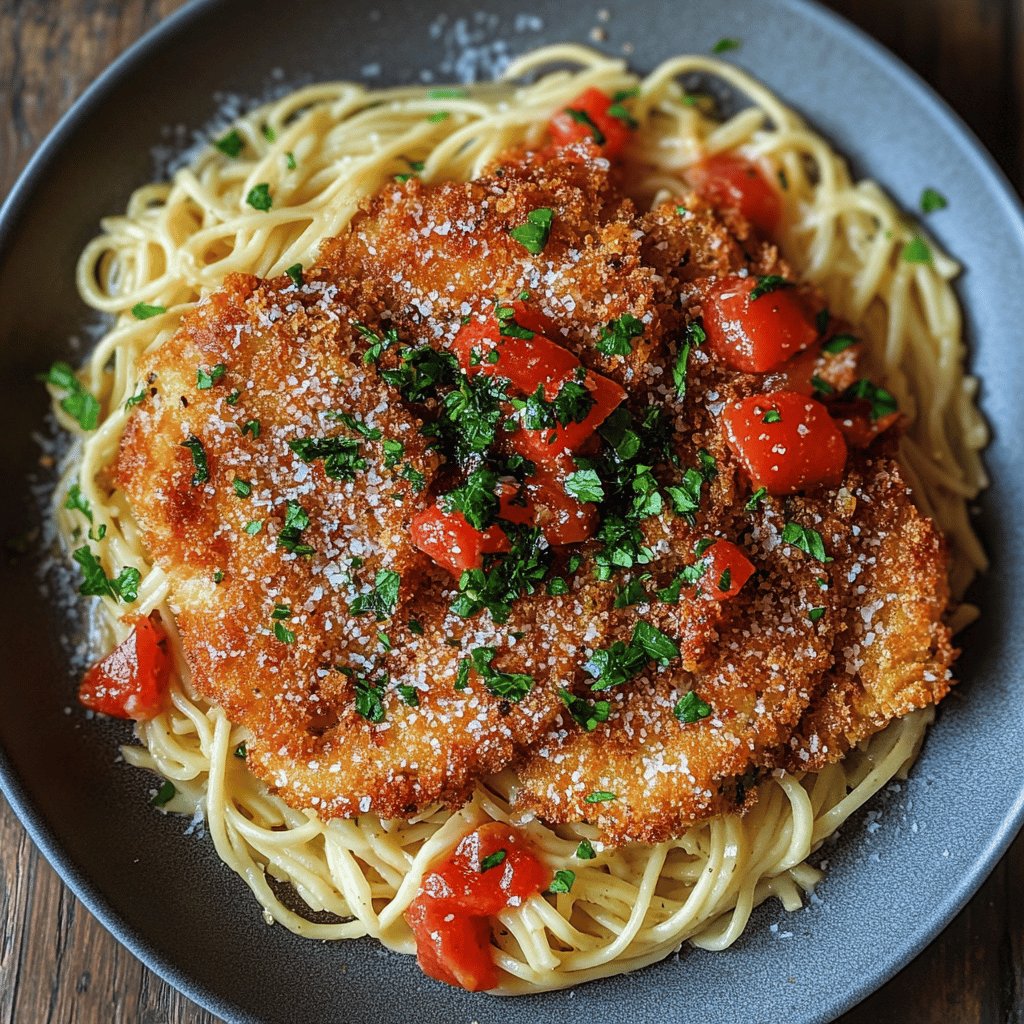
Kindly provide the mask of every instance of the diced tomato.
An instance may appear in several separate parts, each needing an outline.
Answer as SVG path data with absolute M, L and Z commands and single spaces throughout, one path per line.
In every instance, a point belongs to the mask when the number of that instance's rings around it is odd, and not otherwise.
M 518 906 L 550 881 L 551 874 L 537 858 L 519 832 L 513 827 L 500 822 L 490 822 L 465 835 L 448 858 L 436 865 L 424 876 L 421 892 L 462 912 L 478 915 L 493 915 L 508 906 Z M 490 858 L 495 866 L 484 868 Z
M 594 504 L 580 502 L 566 492 L 564 474 L 540 467 L 535 475 L 527 479 L 525 488 L 533 509 L 533 522 L 541 528 L 548 543 L 554 546 L 581 542 L 593 536 L 597 526 L 597 510 Z
M 554 115 L 549 123 L 549 132 L 555 146 L 562 147 L 581 142 L 588 142 L 596 146 L 602 154 L 610 158 L 619 154 L 631 138 L 631 129 L 626 120 L 609 113 L 614 101 L 596 87 L 588 87 L 568 106 Z
M 447 512 L 436 504 L 415 515 L 410 526 L 410 534 L 413 544 L 439 565 L 447 569 L 458 578 L 464 570 L 482 567 L 484 554 L 509 551 L 510 545 L 505 532 L 496 523 L 483 532 L 471 526 L 460 512 Z
M 726 600 L 736 596 L 755 570 L 754 566 L 746 556 L 741 548 L 727 540 L 716 540 L 704 553 L 702 557 L 706 567 L 701 583 L 701 590 L 704 595 L 715 600 Z
M 490 951 L 490 917 L 510 906 L 518 906 L 550 884 L 551 872 L 546 869 L 517 830 L 500 822 L 489 822 L 465 836 L 448 857 L 433 866 L 423 878 L 420 890 L 405 914 L 416 940 L 418 962 L 425 973 L 437 979 L 475 992 L 496 987 L 498 976 Z
M 101 661 L 88 670 L 79 688 L 79 700 L 87 708 L 115 717 L 139 720 L 153 718 L 161 712 L 170 670 L 170 661 L 166 645 L 166 636 L 155 612 L 152 616 L 138 618 L 130 635 Z
M 830 413 L 848 445 L 859 450 L 869 447 L 875 439 L 899 421 L 901 415 L 898 411 L 883 416 L 876 420 L 871 419 L 868 403 L 855 401 L 830 403 L 829 408 Z
M 500 323 L 495 315 L 482 322 L 474 320 L 461 329 L 454 342 L 454 350 L 464 372 L 471 376 L 480 373 L 508 378 L 516 392 L 526 395 L 535 393 L 538 386 L 543 384 L 545 396 L 549 401 L 555 398 L 562 383 L 571 378 L 581 363 L 571 351 L 550 339 L 558 330 L 546 317 L 518 300 L 510 304 L 515 324 L 535 333 L 531 339 L 501 336 Z
M 790 287 L 780 287 L 763 294 L 752 300 L 750 296 L 758 283 L 758 278 L 731 276 L 716 282 L 702 306 L 704 327 L 711 347 L 731 368 L 750 373 L 765 373 L 776 369 L 816 341 L 819 334 L 811 317 L 797 293 Z
M 595 402 L 585 419 L 581 422 L 555 426 L 541 430 L 520 429 L 511 435 L 511 444 L 519 452 L 533 461 L 548 462 L 564 451 L 577 451 L 591 436 L 597 428 L 625 398 L 625 392 L 615 381 L 589 370 L 583 382 Z
M 727 443 L 739 459 L 754 488 L 764 487 L 773 495 L 792 494 L 818 485 L 835 486 L 841 481 L 846 462 L 847 448 L 841 432 L 821 403 L 796 393 L 784 391 L 753 396 L 727 406 L 723 414 Z
M 745 158 L 729 154 L 720 154 L 706 159 L 689 170 L 688 177 L 700 195 L 716 208 L 736 210 L 763 234 L 772 235 L 778 227 L 782 208 L 779 193 L 768 181 L 758 166 Z
M 404 914 L 415 938 L 418 964 L 423 972 L 434 979 L 471 991 L 485 991 L 498 985 L 498 972 L 490 952 L 491 928 L 486 916 L 470 916 L 460 913 L 429 897 L 421 895 L 412 902 Z
M 820 356 L 818 348 L 814 346 L 797 355 L 766 376 L 761 384 L 766 392 L 785 391 L 794 392 L 810 397 L 815 389 L 813 378 Z

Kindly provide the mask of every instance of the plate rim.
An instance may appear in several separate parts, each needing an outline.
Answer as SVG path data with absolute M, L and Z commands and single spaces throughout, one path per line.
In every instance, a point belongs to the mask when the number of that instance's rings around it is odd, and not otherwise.
M 51 867 L 102 926 L 148 968 L 201 1007 L 230 1022 L 261 1024 L 261 1020 L 190 976 L 153 946 L 146 936 L 123 920 L 79 865 L 71 859 L 30 798 L 5 750 L 0 746 L 0 789 L 23 827 Z M 69 135 L 90 116 L 122 79 L 191 22 L 200 19 L 208 9 L 227 5 L 238 0 L 189 0 L 180 8 L 154 25 L 113 59 L 82 92 L 48 132 L 26 164 L 0 207 L 0 259 L 5 255 L 20 218 L 31 199 L 38 178 L 58 161 Z M 817 0 L 773 0 L 793 10 L 803 19 L 816 22 L 895 74 L 915 100 L 946 125 L 970 157 L 973 170 L 1006 212 L 1008 223 L 1024 237 L 1024 203 L 1008 177 L 973 130 L 937 91 L 904 61 L 868 33 Z M 823 1003 L 817 1020 L 828 1021 L 850 1010 L 888 982 L 931 944 L 978 891 L 1024 826 L 1024 780 L 1008 812 L 957 886 L 949 888 L 929 924 L 895 954 L 879 957 L 874 968 L 850 988 Z

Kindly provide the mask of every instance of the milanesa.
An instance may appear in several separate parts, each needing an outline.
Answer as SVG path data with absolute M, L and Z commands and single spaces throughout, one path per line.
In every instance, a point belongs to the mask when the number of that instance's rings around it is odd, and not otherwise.
M 895 460 L 895 428 L 852 453 L 841 485 L 750 504 L 750 485 L 724 436 L 721 414 L 725 405 L 814 375 L 838 393 L 857 379 L 857 349 L 809 357 L 769 376 L 731 371 L 702 345 L 690 350 L 683 397 L 672 375 L 684 334 L 714 281 L 732 274 L 789 277 L 781 256 L 734 215 L 720 216 L 693 195 L 640 214 L 605 160 L 569 154 L 564 158 L 511 157 L 476 182 L 427 186 L 415 180 L 383 189 L 342 237 L 329 240 L 302 282 L 231 275 L 139 368 L 151 391 L 130 416 L 115 471 L 154 559 L 170 578 L 171 601 L 196 690 L 250 730 L 248 765 L 290 804 L 330 816 L 407 817 L 435 803 L 459 806 L 478 780 L 512 765 L 519 775 L 516 804 L 552 822 L 594 821 L 610 842 L 662 840 L 691 824 L 756 798 L 756 780 L 773 767 L 820 768 L 898 716 L 941 699 L 952 683 L 945 548 L 936 528 L 916 510 Z M 406 349 L 450 350 L 463 324 L 520 295 L 551 322 L 555 339 L 590 369 L 621 383 L 636 424 L 660 410 L 648 434 L 650 477 L 666 489 L 689 467 L 706 466 L 698 511 L 680 516 L 664 498 L 659 511 L 633 521 L 642 557 L 597 580 L 601 540 L 539 553 L 507 615 L 455 613 L 458 583 L 410 542 L 411 521 L 464 477 L 423 433 L 445 410 L 442 398 L 406 401 L 394 385 Z M 732 600 L 718 601 L 692 585 L 663 600 L 704 541 L 718 536 L 742 545 L 757 572 Z M 651 658 L 622 685 L 594 692 L 594 654 L 629 642 L 641 620 L 675 642 L 679 657 Z M 543 251 L 533 254 L 509 233 L 539 208 L 555 211 Z M 600 350 L 608 325 L 627 314 L 643 327 L 624 355 Z M 791 521 L 820 533 L 829 561 L 819 560 L 782 536 Z M 567 709 L 571 698 L 607 701 L 606 719 L 587 732 Z M 681 722 L 676 709 L 692 690 L 711 710 L 704 718 Z M 218 379 L 201 388 L 198 371 Z

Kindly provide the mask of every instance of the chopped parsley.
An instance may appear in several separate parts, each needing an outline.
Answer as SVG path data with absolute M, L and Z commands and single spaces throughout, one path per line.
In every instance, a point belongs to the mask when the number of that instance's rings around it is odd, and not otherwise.
M 285 626 L 282 621 L 275 621 L 273 628 L 274 635 L 279 642 L 286 644 L 290 644 L 294 643 L 296 636 L 295 632 Z
M 792 544 L 802 551 L 810 555 L 818 561 L 824 563 L 831 562 L 833 559 L 827 555 L 821 535 L 817 531 L 790 521 L 785 524 L 782 536 L 784 542 Z
M 239 389 L 233 389 L 226 399 L 228 405 L 234 407 L 237 403 L 242 395 Z
M 365 339 L 371 343 L 362 357 L 365 365 L 376 362 L 384 352 L 399 342 L 397 331 L 393 328 L 386 328 L 380 335 L 361 322 L 352 321 L 351 326 Z
M 781 422 L 782 417 L 779 411 L 775 408 L 771 408 L 763 416 L 762 421 L 766 424 L 772 424 Z
M 551 208 L 537 208 L 528 213 L 525 223 L 511 229 L 509 233 L 511 238 L 523 246 L 529 253 L 536 255 L 542 252 L 548 240 L 553 222 L 554 214 Z
M 241 152 L 244 146 L 244 141 L 238 130 L 232 129 L 214 142 L 216 148 L 230 158 L 237 158 Z
M 681 722 L 685 724 L 693 724 L 709 716 L 712 712 L 711 706 L 699 698 L 695 691 L 691 690 L 677 701 L 673 709 L 674 716 Z
M 60 408 L 74 419 L 83 430 L 93 430 L 97 427 L 100 410 L 100 403 L 92 393 L 82 385 L 69 363 L 59 361 L 52 364 L 49 371 L 40 378 L 52 386 L 68 393 L 60 401 Z
M 377 621 L 383 621 L 393 615 L 397 606 L 401 577 L 399 573 L 388 569 L 381 569 L 376 574 L 373 589 L 356 597 L 350 604 L 350 612 L 355 615 L 373 614 Z
M 208 463 L 205 449 L 200 439 L 191 434 L 180 446 L 189 450 L 191 454 L 194 472 L 191 478 L 192 487 L 204 485 L 209 479 Z
M 465 570 L 459 580 L 459 593 L 451 606 L 452 611 L 462 617 L 470 617 L 485 609 L 489 612 L 493 620 L 500 624 L 507 620 L 513 602 L 523 593 L 531 594 L 537 591 L 547 572 L 550 554 L 540 530 L 534 527 L 516 526 L 510 524 L 504 529 L 512 544 L 508 554 L 485 557 L 485 567 Z
M 593 142 L 599 146 L 604 145 L 607 140 L 605 135 L 595 123 L 586 111 L 577 108 L 567 107 L 563 111 L 573 121 L 586 127 L 590 132 Z
M 639 127 L 639 123 L 622 103 L 615 102 L 606 109 L 606 114 L 619 120 L 630 129 L 635 129 Z
M 749 300 L 751 302 L 755 301 L 765 295 L 780 289 L 793 287 L 793 283 L 778 275 L 757 276 L 757 283 L 750 293 Z
M 673 370 L 673 381 L 679 398 L 685 397 L 687 383 L 686 379 L 689 356 L 693 348 L 702 344 L 706 341 L 706 335 L 702 322 L 698 319 L 687 324 L 683 343 L 679 348 Z
M 252 492 L 252 485 L 248 482 L 236 476 L 232 482 L 233 492 L 240 498 L 248 498 Z
M 602 700 L 592 701 L 577 696 L 565 689 L 560 689 L 559 694 L 574 721 L 587 731 L 592 732 L 598 724 L 607 721 L 610 714 L 610 702 Z
M 286 268 L 285 273 L 290 279 L 296 288 L 300 288 L 304 285 L 303 265 L 300 263 L 296 263 Z
M 606 791 L 593 791 L 584 798 L 584 802 L 592 804 L 607 802 L 617 799 L 617 794 Z
M 712 48 L 713 54 L 719 54 L 735 50 L 741 47 L 741 43 L 739 39 L 728 37 L 723 37 L 716 42 Z
M 859 339 L 853 335 L 848 333 L 840 333 L 835 335 L 822 345 L 822 350 L 830 354 L 837 354 L 842 352 L 853 345 L 858 343 Z
M 243 741 L 237 745 L 233 753 L 235 757 L 243 760 L 247 758 L 247 745 L 245 741 Z
M 593 690 L 601 690 L 624 684 L 636 676 L 651 660 L 664 664 L 680 655 L 678 645 L 663 632 L 643 620 L 637 620 L 628 646 L 619 639 L 607 648 L 594 651 L 585 667 L 596 679 L 591 685 Z
M 78 510 L 88 519 L 90 523 L 93 522 L 93 515 L 89 501 L 82 495 L 79 483 L 73 483 L 68 490 L 65 503 L 64 508 L 70 510 Z
M 360 441 L 338 435 L 318 438 L 310 437 L 290 440 L 287 446 L 306 464 L 316 461 L 322 461 L 325 474 L 329 479 L 338 481 L 355 479 L 357 473 L 366 468 L 367 462 L 359 453 Z
M 591 842 L 586 839 L 582 839 L 578 845 L 575 855 L 577 859 L 584 860 L 594 859 L 596 856 L 596 852 Z
M 399 684 L 398 689 L 401 699 L 407 706 L 414 707 L 419 707 L 419 695 L 416 687 L 408 684 Z
M 244 530 L 249 536 L 254 536 L 260 532 L 263 526 L 263 520 L 252 520 L 245 525 Z
M 571 889 L 577 877 L 573 871 L 566 869 L 560 869 L 555 872 L 554 877 L 548 888 L 548 892 L 553 894 L 568 893 Z
M 398 464 L 404 455 L 405 447 L 403 442 L 389 439 L 385 439 L 382 444 L 383 451 L 385 456 L 385 468 L 391 468 Z
M 651 573 L 643 573 L 630 580 L 618 589 L 614 601 L 613 607 L 619 609 L 647 602 L 649 598 L 646 588 L 646 581 L 651 578 Z
M 745 504 L 745 510 L 752 512 L 757 510 L 767 495 L 767 487 L 761 486 L 754 492 Z
M 241 430 L 241 435 L 244 436 L 249 433 L 254 439 L 260 438 L 261 428 L 260 420 L 256 419 L 252 419 L 247 421 L 246 421 Z
M 834 387 L 818 375 L 815 374 L 811 376 L 811 383 L 813 388 L 812 397 L 819 399 L 834 393 Z
M 380 689 L 377 683 L 357 676 L 353 681 L 356 694 L 355 709 L 361 716 L 370 722 L 376 724 L 384 720 L 385 716 L 385 710 Z
M 246 203 L 251 207 L 259 211 L 265 212 L 271 209 L 273 202 L 268 183 L 259 183 L 252 188 L 248 193 L 246 197 Z
M 605 355 L 617 355 L 628 356 L 632 351 L 632 339 L 639 337 L 643 334 L 644 327 L 641 321 L 631 314 L 626 313 L 621 316 L 608 322 L 602 329 L 596 348 Z
M 399 476 L 410 483 L 415 493 L 420 493 L 425 489 L 427 481 L 425 475 L 411 465 L 407 465 L 400 471 Z
M 567 475 L 565 479 L 564 488 L 566 493 L 581 502 L 601 502 L 604 498 L 604 491 L 602 482 L 597 472 L 592 469 L 579 469 Z
M 444 99 L 465 98 L 468 94 L 464 88 L 456 87 L 438 87 L 427 90 L 427 98 L 432 99 Z
M 867 402 L 871 405 L 870 416 L 873 421 L 894 413 L 899 409 L 895 396 L 884 388 L 874 384 L 870 380 L 862 379 L 845 390 L 842 397 L 848 399 L 859 399 Z
M 287 605 L 278 603 L 274 605 L 271 617 L 274 620 L 285 620 L 291 617 L 291 608 Z
M 821 606 L 816 606 L 809 609 L 808 614 L 808 619 L 813 623 L 818 622 L 824 615 L 826 611 L 825 607 Z
M 653 560 L 655 554 L 644 542 L 643 533 L 636 524 L 615 514 L 607 514 L 603 520 L 595 538 L 604 546 L 595 555 L 595 573 L 598 580 L 605 581 L 610 580 L 617 569 L 632 567 L 639 564 L 647 564 Z
M 302 534 L 310 526 L 310 519 L 308 514 L 298 502 L 289 499 L 287 503 L 284 522 L 277 538 L 277 548 L 301 556 L 311 556 L 315 550 L 312 545 L 302 541 Z
M 455 690 L 462 691 L 467 689 L 472 665 L 469 658 L 462 658 L 458 663 L 454 685 Z
M 297 162 L 293 152 L 288 150 L 285 154 L 286 169 L 291 170 L 295 170 L 297 167 Z
M 268 143 L 274 143 L 278 137 L 275 129 L 270 124 L 265 123 L 261 125 L 261 133 Z
M 207 390 L 212 388 L 217 382 L 223 378 L 226 372 L 227 368 L 224 363 L 219 363 L 211 367 L 209 371 L 200 366 L 197 370 L 197 381 L 196 385 L 198 390 Z
M 933 255 L 930 246 L 920 235 L 916 235 L 904 245 L 901 252 L 901 258 L 906 262 L 916 264 L 931 265 L 933 261 Z
M 448 111 L 438 111 L 429 115 L 426 119 L 429 123 L 439 123 L 447 119 L 450 115 Z
M 944 195 L 932 187 L 927 187 L 923 189 L 920 199 L 920 207 L 923 213 L 927 214 L 944 209 L 948 206 L 948 200 Z
M 693 526 L 702 498 L 703 483 L 709 483 L 718 475 L 713 457 L 704 449 L 699 449 L 698 454 L 699 467 L 695 468 L 688 468 L 684 473 L 678 485 L 667 486 L 665 490 L 676 513 L 684 517 L 689 524 Z
M 484 530 L 493 522 L 498 512 L 499 500 L 495 493 L 499 475 L 493 470 L 483 467 L 472 471 L 462 486 L 442 495 L 440 501 L 443 509 L 447 512 L 460 512 L 470 525 L 478 530 Z
M 379 440 L 382 436 L 382 432 L 379 428 L 371 427 L 364 422 L 348 412 L 332 412 L 323 413 L 325 418 L 341 422 L 351 429 L 369 440 Z
M 177 792 L 176 788 L 171 781 L 165 779 L 160 786 L 150 801 L 151 805 L 157 807 L 163 807 L 175 796 Z
M 505 849 L 500 849 L 482 858 L 480 862 L 480 872 L 483 873 L 502 864 L 506 859 L 507 853 Z
M 553 576 L 547 582 L 546 591 L 549 596 L 562 596 L 570 592 L 570 587 L 564 577 L 560 576 Z
M 124 408 L 126 411 L 140 404 L 146 398 L 147 391 L 144 385 L 138 392 L 127 399 L 124 404 Z
M 220 584 L 223 580 L 225 575 L 222 570 L 216 570 L 213 574 L 212 580 L 216 584 Z
M 161 305 L 149 304 L 142 302 L 137 302 L 131 309 L 131 313 L 134 318 L 140 320 L 146 320 L 166 312 L 167 308 Z
M 474 649 L 471 654 L 472 664 L 480 676 L 487 690 L 495 696 L 516 704 L 527 696 L 533 688 L 535 682 L 533 676 L 523 673 L 507 673 L 498 671 L 493 668 L 492 663 L 497 653 L 496 648 L 482 646 Z
M 75 550 L 72 555 L 73 559 L 82 569 L 83 581 L 79 588 L 79 593 L 86 596 L 108 596 L 126 603 L 131 603 L 137 599 L 141 575 L 138 569 L 131 567 L 124 567 L 116 578 L 112 579 L 107 576 L 101 564 L 87 545 Z

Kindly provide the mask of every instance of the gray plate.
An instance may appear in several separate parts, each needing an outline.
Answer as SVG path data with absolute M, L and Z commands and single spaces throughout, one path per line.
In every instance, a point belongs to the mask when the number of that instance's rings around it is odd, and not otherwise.
M 996 431 L 987 459 L 994 483 L 983 502 L 978 524 L 997 565 L 976 589 L 985 617 L 964 637 L 963 684 L 943 709 L 910 782 L 871 805 L 880 828 L 861 815 L 827 851 L 832 866 L 815 905 L 789 916 L 773 903 L 759 909 L 744 937 L 725 954 L 690 951 L 632 976 L 587 985 L 574 992 L 499 1002 L 425 980 L 411 958 L 395 956 L 368 941 L 320 946 L 265 924 L 246 887 L 217 861 L 209 842 L 184 837 L 181 819 L 156 815 L 147 805 L 148 778 L 114 761 L 114 745 L 127 731 L 64 713 L 73 693 L 74 675 L 54 638 L 62 629 L 59 613 L 39 590 L 31 558 L 0 566 L 0 647 L 5 653 L 0 699 L 0 772 L 5 792 L 45 855 L 94 913 L 140 958 L 197 1001 L 231 1021 L 530 1021 L 630 1019 L 634 1021 L 825 1021 L 870 993 L 926 945 L 968 899 L 1008 845 L 1024 816 L 1024 707 L 1018 683 L 1024 658 L 1024 533 L 1015 521 L 1024 507 L 1019 441 L 1024 435 L 1024 290 L 1024 226 L 1017 201 L 987 155 L 955 116 L 894 58 L 833 15 L 803 2 L 606 0 L 610 51 L 632 42 L 639 70 L 684 50 L 705 51 L 722 35 L 744 39 L 734 60 L 763 77 L 851 157 L 857 173 L 870 174 L 910 208 L 926 184 L 948 195 L 951 207 L 927 224 L 968 268 L 959 281 L 986 414 Z M 0 214 L 0 444 L 11 494 L 0 508 L 0 536 L 12 536 L 32 524 L 34 505 L 20 490 L 37 454 L 29 435 L 42 424 L 46 402 L 32 375 L 60 356 L 86 316 L 73 287 L 74 260 L 103 214 L 121 210 L 130 192 L 153 175 L 151 150 L 168 144 L 167 125 L 199 130 L 216 112 L 219 91 L 258 99 L 276 86 L 329 77 L 356 77 L 369 65 L 380 65 L 379 82 L 414 81 L 425 68 L 441 79 L 469 71 L 483 76 L 505 57 L 545 42 L 588 39 L 598 5 L 564 0 L 522 0 L 516 11 L 465 0 L 378 3 L 213 0 L 190 6 L 149 34 L 96 81 L 40 149 Z

